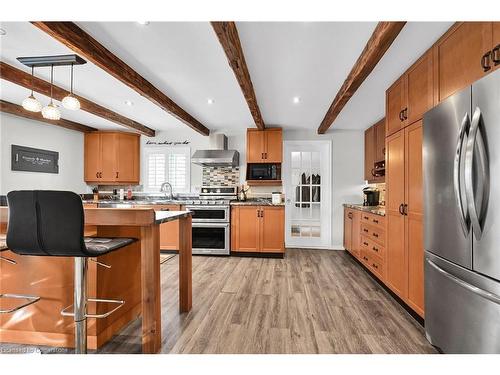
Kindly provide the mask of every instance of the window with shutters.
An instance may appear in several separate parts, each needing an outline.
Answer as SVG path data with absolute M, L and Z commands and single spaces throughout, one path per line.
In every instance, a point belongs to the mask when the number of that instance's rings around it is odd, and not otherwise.
M 172 186 L 173 192 L 177 193 L 190 191 L 190 147 L 184 147 L 150 146 L 145 148 L 145 164 L 144 189 L 148 192 L 159 192 L 162 184 L 168 181 Z

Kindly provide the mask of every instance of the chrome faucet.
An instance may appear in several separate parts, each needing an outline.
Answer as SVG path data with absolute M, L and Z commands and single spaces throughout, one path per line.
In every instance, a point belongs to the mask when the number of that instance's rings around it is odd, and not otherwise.
M 172 198 L 173 200 L 173 190 L 172 186 L 169 182 L 165 182 L 161 185 L 160 192 L 166 193 L 165 194 L 166 198 L 171 200 Z M 169 194 L 167 194 L 167 187 L 169 187 Z

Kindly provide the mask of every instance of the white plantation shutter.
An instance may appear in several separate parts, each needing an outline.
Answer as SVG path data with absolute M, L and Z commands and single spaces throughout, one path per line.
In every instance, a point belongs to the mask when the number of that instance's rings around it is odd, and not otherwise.
M 146 169 L 145 167 L 146 176 L 144 176 L 145 184 L 145 190 L 149 192 L 159 192 L 162 183 L 169 182 L 172 186 L 174 192 L 190 192 L 190 147 L 184 147 L 152 146 L 145 149 Z

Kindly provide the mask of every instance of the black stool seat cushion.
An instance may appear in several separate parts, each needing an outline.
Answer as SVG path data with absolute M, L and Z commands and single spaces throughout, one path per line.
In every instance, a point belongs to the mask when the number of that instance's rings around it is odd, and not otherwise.
M 103 255 L 112 251 L 119 249 L 128 245 L 136 241 L 135 239 L 131 238 L 109 238 L 89 237 L 85 237 L 84 241 L 88 253 L 96 256 Z

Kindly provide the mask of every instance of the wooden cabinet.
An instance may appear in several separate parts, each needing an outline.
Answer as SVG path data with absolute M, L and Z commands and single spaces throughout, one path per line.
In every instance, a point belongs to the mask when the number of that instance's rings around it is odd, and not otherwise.
M 364 178 L 371 183 L 380 183 L 385 181 L 384 176 L 377 176 L 375 170 L 375 162 L 385 161 L 385 119 L 382 119 L 365 131 L 364 156 L 365 156 L 364 167 Z
M 353 214 L 354 210 L 349 208 L 344 207 L 344 226 L 343 243 L 344 249 L 349 251 L 352 253 L 353 248 L 352 247 L 353 218 Z
M 405 221 L 402 212 L 405 199 L 405 166 L 404 162 L 405 152 L 405 148 L 404 131 L 400 131 L 390 136 L 387 140 L 386 181 L 386 231 L 387 235 L 386 254 L 386 283 L 395 293 L 403 299 L 406 299 L 407 293 L 407 258 L 405 248 Z
M 247 129 L 247 148 L 246 157 L 247 163 L 282 163 L 282 128 L 271 128 L 262 131 L 257 129 Z
M 418 120 L 422 118 L 424 113 L 434 106 L 433 56 L 432 51 L 426 53 L 386 91 L 386 136 L 389 136 Z
M 420 120 L 405 129 L 387 138 L 386 219 L 386 283 L 392 290 L 420 315 L 424 315 L 423 296 L 424 285 L 423 272 L 423 205 L 422 182 L 422 121 Z
M 243 206 L 233 206 L 231 210 L 231 250 L 234 252 L 247 252 L 284 253 L 284 207 L 280 206 Z
M 405 121 L 403 114 L 406 107 L 406 78 L 403 76 L 394 83 L 386 92 L 386 137 L 391 135 L 400 130 L 405 126 L 406 119 Z
M 84 147 L 84 179 L 86 182 L 99 184 L 138 184 L 140 179 L 140 137 L 138 134 L 114 132 L 93 132 L 85 134 Z
M 438 101 L 441 101 L 487 74 L 491 69 L 491 50 L 494 48 L 492 39 L 493 35 L 493 22 L 464 22 L 457 24 L 448 31 L 436 44 L 434 48 L 434 54 L 437 67 Z M 490 65 L 490 69 L 486 68 Z
M 174 220 L 176 221 L 167 222 L 160 225 L 160 250 L 179 250 L 179 220 Z M 134 208 L 151 208 L 157 211 L 181 211 L 181 205 L 135 205 Z
M 422 155 L 423 125 L 422 121 L 418 121 L 405 129 L 405 200 L 406 204 L 405 217 L 405 243 L 408 260 L 408 303 L 419 315 L 424 316 L 424 265 L 423 228 L 423 184 Z
M 268 207 L 264 206 L 261 210 L 260 227 L 260 251 L 263 252 L 280 253 L 284 251 L 284 207 Z

